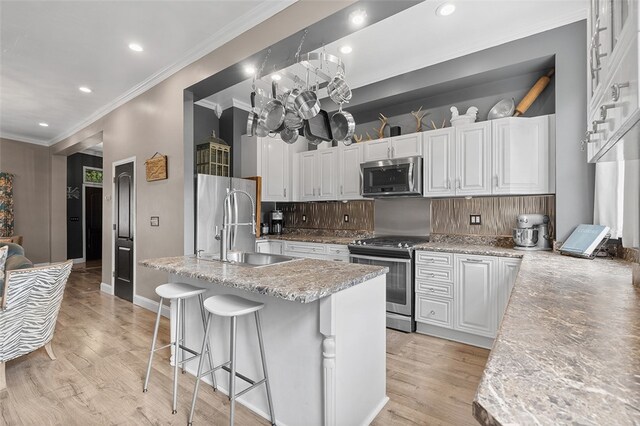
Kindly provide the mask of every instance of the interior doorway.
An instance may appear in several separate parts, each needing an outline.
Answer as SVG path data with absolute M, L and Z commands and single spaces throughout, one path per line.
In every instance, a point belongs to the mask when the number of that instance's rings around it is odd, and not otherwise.
M 85 184 L 84 189 L 84 254 L 85 262 L 87 267 L 101 266 L 102 252 L 102 204 L 103 190 L 101 186 L 97 186 Z
M 115 295 L 132 303 L 135 287 L 135 246 L 134 242 L 135 230 L 135 183 L 134 178 L 135 158 L 113 162 L 114 181 L 113 194 L 113 215 L 114 221 L 113 248 L 114 276 L 113 283 Z

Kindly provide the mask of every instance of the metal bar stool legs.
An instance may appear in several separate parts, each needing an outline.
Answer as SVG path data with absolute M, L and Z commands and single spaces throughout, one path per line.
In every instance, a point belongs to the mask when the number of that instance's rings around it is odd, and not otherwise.
M 182 290 L 185 297 L 169 297 L 176 302 L 176 320 L 174 333 L 172 333 L 171 343 L 156 349 L 156 346 L 162 308 L 162 304 L 165 298 L 161 296 L 157 314 L 147 370 L 143 388 L 143 392 L 147 392 L 151 373 L 154 354 L 157 351 L 169 347 L 174 347 L 174 362 L 172 412 L 174 415 L 177 411 L 178 381 L 178 371 L 180 368 L 184 374 L 186 363 L 197 358 L 202 362 L 204 351 L 197 352 L 185 346 L 185 300 L 198 294 L 198 303 L 204 328 L 206 328 L 202 293 L 189 293 L 189 288 L 184 288 L 187 284 L 176 284 L 177 288 L 171 288 L 171 283 L 158 288 L 165 287 L 165 292 L 174 291 L 170 296 L 175 296 L 178 291 Z M 211 349 L 207 340 L 206 348 L 209 364 L 212 368 L 214 366 Z M 212 369 L 211 375 L 214 391 L 218 388 L 215 376 Z M 193 356 L 189 358 L 185 358 L 185 352 L 190 352 Z
M 230 360 L 203 373 L 204 359 L 200 357 L 188 425 L 192 424 L 199 387 L 199 383 L 201 378 L 219 369 L 223 369 L 229 373 L 230 426 L 234 424 L 235 416 L 235 400 L 240 396 L 260 385 L 265 384 L 272 426 L 276 424 L 269 380 L 259 310 L 264 306 L 235 296 L 225 295 L 223 296 L 214 296 L 205 301 L 204 306 L 208 311 L 205 328 L 206 332 L 201 347 L 202 354 L 209 349 L 208 337 L 211 324 L 211 318 L 213 314 L 230 317 Z M 252 312 L 254 313 L 264 378 L 257 382 L 237 372 L 236 364 L 237 354 L 237 317 Z M 240 392 L 236 392 L 236 376 L 251 385 Z M 235 312 L 224 303 L 232 304 L 236 301 Z M 238 303 L 246 302 L 247 306 L 236 307 Z

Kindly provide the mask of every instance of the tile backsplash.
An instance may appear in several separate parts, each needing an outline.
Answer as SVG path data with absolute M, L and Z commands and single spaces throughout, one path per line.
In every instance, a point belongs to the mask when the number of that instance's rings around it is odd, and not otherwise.
M 438 234 L 500 236 L 511 236 L 516 223 L 517 215 L 523 213 L 539 213 L 548 215 L 550 219 L 550 234 L 555 238 L 555 195 L 544 195 L 542 196 L 519 196 L 466 198 L 434 199 L 431 203 L 431 233 Z M 481 215 L 481 225 L 470 225 L 470 215 Z
M 309 202 L 277 203 L 277 208 L 282 210 L 284 215 L 284 229 L 313 229 L 336 230 L 374 231 L 374 205 L 372 200 L 356 200 L 345 202 L 340 201 L 320 202 Z M 348 221 L 345 220 L 345 216 L 348 216 Z

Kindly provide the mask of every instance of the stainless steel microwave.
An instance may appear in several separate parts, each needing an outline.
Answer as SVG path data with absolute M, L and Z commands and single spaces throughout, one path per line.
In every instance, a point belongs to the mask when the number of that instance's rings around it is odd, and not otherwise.
M 411 157 L 367 162 L 361 164 L 361 168 L 362 196 L 367 197 L 413 196 L 422 196 L 422 157 L 415 156 Z

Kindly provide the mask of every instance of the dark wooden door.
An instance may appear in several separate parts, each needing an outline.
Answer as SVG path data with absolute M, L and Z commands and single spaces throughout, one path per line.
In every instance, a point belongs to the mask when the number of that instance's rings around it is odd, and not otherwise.
M 102 243 L 102 188 L 98 187 L 85 186 L 85 227 L 86 249 L 86 260 L 89 261 L 101 259 Z
M 134 194 L 134 184 L 133 163 L 127 163 L 122 165 L 116 166 L 115 173 L 115 192 L 114 196 L 115 208 L 115 251 L 114 255 L 115 263 L 115 285 L 114 292 L 116 296 L 132 302 L 133 298 L 134 245 L 133 224 Z

